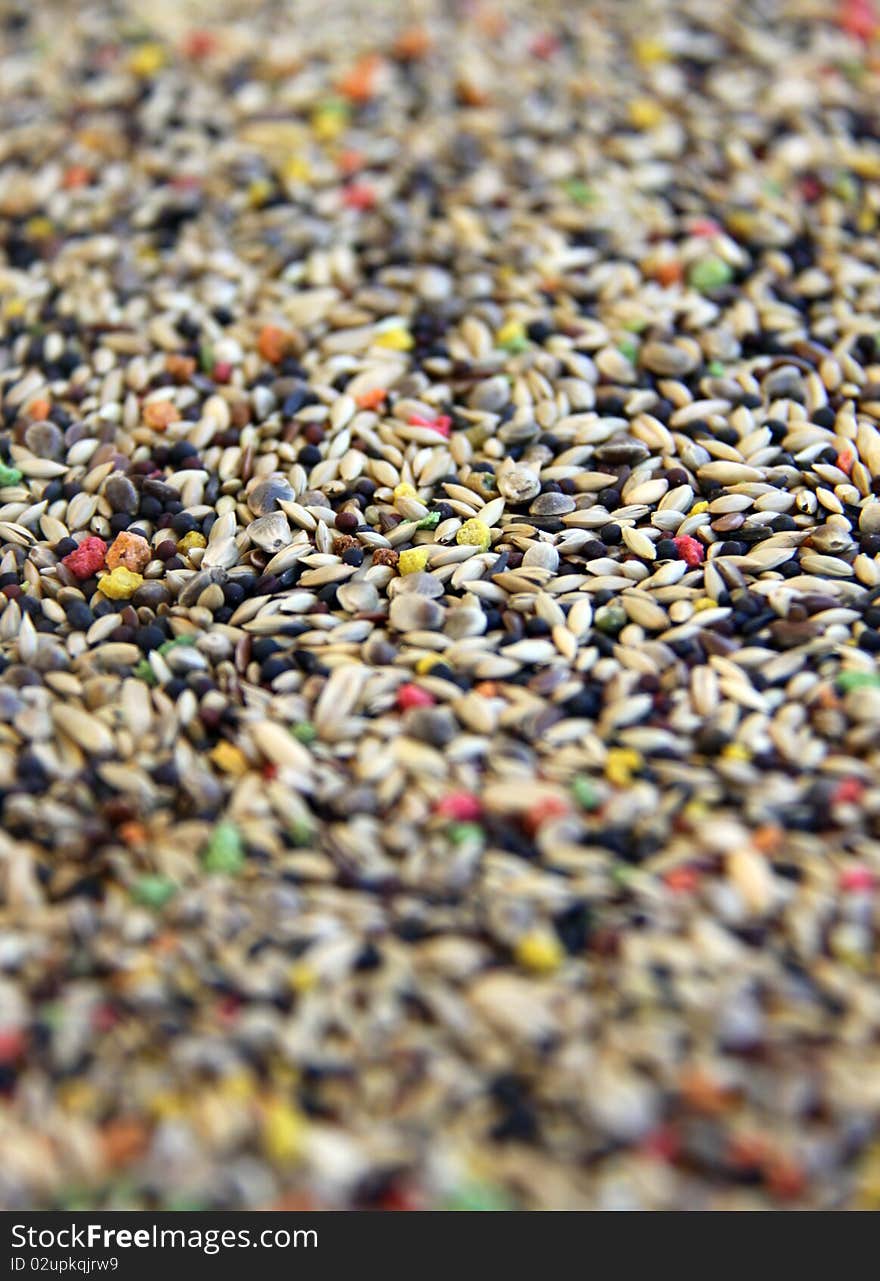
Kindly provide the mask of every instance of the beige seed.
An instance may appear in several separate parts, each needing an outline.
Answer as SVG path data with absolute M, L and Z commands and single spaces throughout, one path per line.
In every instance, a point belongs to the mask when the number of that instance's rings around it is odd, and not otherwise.
M 112 734 L 103 722 L 83 709 L 72 705 L 59 703 L 53 705 L 52 712 L 53 719 L 60 730 L 80 746 L 84 751 L 97 755 L 110 755 L 114 750 L 114 739 Z
M 621 603 L 628 616 L 633 622 L 649 631 L 657 631 L 668 627 L 669 620 L 665 610 L 647 595 L 638 593 L 624 593 L 621 598 Z
M 653 541 L 642 531 L 629 527 L 624 526 L 622 530 L 623 540 L 629 550 L 639 557 L 653 561 L 656 556 L 656 552 Z
M 250 726 L 250 736 L 261 753 L 274 764 L 283 767 L 288 767 L 307 776 L 311 770 L 311 758 L 306 748 L 296 740 L 284 726 L 276 721 L 262 720 Z
M 691 674 L 691 696 L 696 711 L 703 717 L 707 718 L 713 715 L 717 709 L 719 692 L 717 675 L 711 667 L 704 665 L 694 668 Z
M 702 481 L 712 481 L 720 485 L 730 485 L 750 481 L 758 481 L 762 479 L 763 473 L 758 469 L 741 463 L 724 461 L 707 463 L 697 469 L 698 478 Z
M 668 482 L 662 478 L 643 482 L 633 487 L 624 486 L 623 497 L 626 502 L 632 504 L 639 504 L 652 505 L 660 500 L 665 494 L 668 488 Z
M 588 633 L 592 624 L 593 612 L 592 603 L 588 597 L 584 597 L 573 605 L 568 615 L 567 626 L 577 640 L 582 640 Z
M 770 908 L 775 897 L 774 880 L 766 859 L 750 846 L 744 846 L 729 853 L 726 860 L 727 873 L 733 883 L 739 891 L 749 910 L 756 915 L 764 915 Z

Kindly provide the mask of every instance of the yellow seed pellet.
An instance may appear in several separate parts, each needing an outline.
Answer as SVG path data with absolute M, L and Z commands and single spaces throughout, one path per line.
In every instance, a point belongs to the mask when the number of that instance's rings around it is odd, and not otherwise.
M 128 64 L 129 70 L 135 75 L 145 78 L 153 76 L 161 69 L 165 62 L 165 52 L 161 45 L 154 43 L 146 43 L 139 46 L 130 56 Z
M 302 1153 L 305 1129 L 303 1115 L 286 1103 L 278 1101 L 266 1105 L 263 1117 L 262 1135 L 264 1152 L 270 1160 L 278 1164 L 287 1164 L 297 1159 Z
M 315 987 L 317 979 L 314 969 L 304 962 L 295 962 L 288 972 L 288 979 L 292 988 L 299 993 L 306 993 Z
M 626 786 L 631 782 L 633 774 L 641 768 L 643 761 L 642 755 L 633 749 L 619 748 L 611 748 L 606 755 L 605 774 L 608 781 L 618 786 Z
M 332 107 L 320 109 L 313 114 L 311 121 L 312 129 L 315 137 L 322 142 L 333 142 L 343 133 L 347 126 L 347 118 L 345 114 Z
M 525 934 L 518 940 L 515 950 L 515 957 L 518 964 L 523 968 L 539 974 L 553 973 L 559 967 L 564 958 L 564 952 L 561 944 L 555 936 L 546 931 L 536 929 Z
M 99 590 L 106 596 L 112 599 L 129 599 L 142 585 L 144 580 L 141 574 L 130 571 L 122 566 L 118 566 L 110 573 L 103 576 L 98 583 Z
M 414 345 L 414 339 L 408 331 L 402 328 L 393 328 L 383 332 L 374 339 L 375 345 L 391 350 L 402 351 L 409 351 Z
M 462 525 L 456 535 L 456 542 L 461 545 L 478 547 L 482 551 L 488 550 L 491 542 L 491 529 L 483 522 L 476 518 L 471 518 Z
M 181 1093 L 173 1091 L 162 1091 L 151 1096 L 148 1105 L 150 1115 L 160 1119 L 169 1119 L 183 1115 L 187 1108 L 187 1101 Z
M 35 216 L 27 221 L 25 225 L 26 234 L 33 239 L 46 239 L 52 235 L 54 230 L 53 224 L 47 217 L 41 216 Z
M 634 41 L 634 53 L 637 61 L 643 65 L 652 65 L 666 60 L 668 56 L 665 46 L 658 41 L 650 38 L 645 38 Z
M 312 177 L 312 170 L 307 160 L 300 156 L 291 156 L 283 163 L 281 171 L 283 179 L 288 182 L 294 182 L 309 183 Z
M 209 758 L 217 767 L 223 771 L 240 777 L 247 772 L 248 764 L 243 752 L 236 746 L 223 739 L 209 754 Z
M 223 1095 L 228 1101 L 246 1102 L 252 1097 L 254 1086 L 253 1078 L 249 1072 L 242 1070 L 231 1072 L 223 1078 L 220 1089 Z
M 510 321 L 503 326 L 498 332 L 496 336 L 497 343 L 502 346 L 519 343 L 526 339 L 526 333 L 524 327 L 520 322 L 514 321 Z
M 641 98 L 631 101 L 628 111 L 630 122 L 636 129 L 648 129 L 656 127 L 663 120 L 663 110 L 659 103 L 650 98 Z
M 197 531 L 191 531 L 186 534 L 177 542 L 177 551 L 187 552 L 194 548 L 205 548 L 207 545 L 207 541 L 204 535 Z
M 250 183 L 247 192 L 248 203 L 254 208 L 258 208 L 265 204 L 267 200 L 271 197 L 273 188 L 271 182 L 267 179 L 256 179 Z
M 427 564 L 429 553 L 427 548 L 419 547 L 406 550 L 400 553 L 398 564 L 398 570 L 401 575 L 405 575 L 423 571 Z

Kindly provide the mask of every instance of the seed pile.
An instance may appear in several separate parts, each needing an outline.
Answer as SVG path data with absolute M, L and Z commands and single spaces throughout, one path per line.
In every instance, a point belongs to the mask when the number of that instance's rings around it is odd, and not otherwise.
M 300 3 L 4 5 L 0 77 L 0 1201 L 7 1207 L 845 1208 L 880 1205 L 878 923 L 880 868 L 880 30 L 867 1 L 396 4 Z

